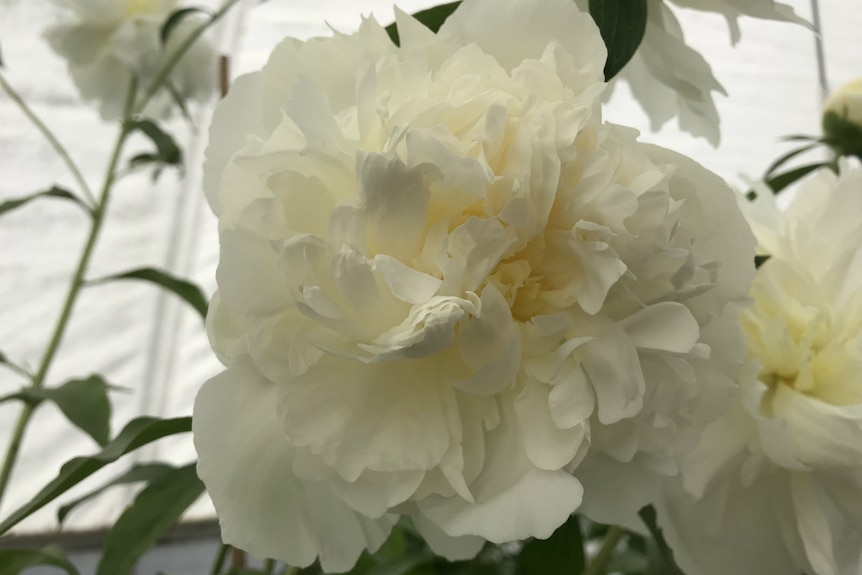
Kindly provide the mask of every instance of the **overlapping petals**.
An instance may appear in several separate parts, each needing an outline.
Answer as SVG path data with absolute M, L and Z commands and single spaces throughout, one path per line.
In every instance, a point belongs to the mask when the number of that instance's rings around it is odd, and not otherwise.
M 646 482 L 628 502 L 594 500 L 595 514 L 632 513 L 653 491 L 654 477 L 675 472 L 675 457 L 689 449 L 716 409 L 715 400 L 728 395 L 743 352 L 737 327 L 724 321 L 729 309 L 749 291 L 754 242 L 726 185 L 697 164 L 668 151 L 638 144 L 634 131 L 601 122 L 600 106 L 605 49 L 593 21 L 568 0 L 518 1 L 467 0 L 435 35 L 404 13 L 397 13 L 401 47 L 395 47 L 379 24 L 367 19 L 356 34 L 279 44 L 263 71 L 240 78 L 214 116 L 205 170 L 206 194 L 220 221 L 219 287 L 207 320 L 212 345 L 228 370 L 204 386 L 194 414 L 200 473 L 213 498 L 228 542 L 298 565 L 310 564 L 314 556 L 262 544 L 278 536 L 260 510 L 281 473 L 293 473 L 279 521 L 303 523 L 313 552 L 335 569 L 345 569 L 364 545 L 373 549 L 396 515 L 409 515 L 435 551 L 452 558 L 471 557 L 486 539 L 497 543 L 531 537 L 546 538 L 587 499 L 578 470 L 597 457 L 611 461 L 609 481 L 636 464 Z M 243 406 L 228 393 L 265 395 L 253 420 L 279 422 L 271 438 L 256 424 L 257 438 L 225 443 L 219 417 Z M 314 489 L 313 506 L 330 504 L 348 519 L 339 533 L 353 542 L 334 557 L 321 529 L 301 513 L 303 489 Z M 254 479 L 241 484 L 236 475 L 255 465 Z

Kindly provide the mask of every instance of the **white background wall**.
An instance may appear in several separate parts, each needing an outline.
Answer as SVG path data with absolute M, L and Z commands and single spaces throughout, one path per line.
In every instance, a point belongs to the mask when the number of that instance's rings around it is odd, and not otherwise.
M 722 17 L 695 12 L 678 11 L 689 42 L 705 56 L 731 97 L 717 96 L 722 125 L 722 144 L 717 150 L 669 125 L 654 135 L 624 86 L 619 86 L 605 113 L 606 120 L 643 129 L 643 139 L 686 153 L 735 184 L 744 176 L 756 177 L 788 146 L 777 141 L 782 134 L 818 132 L 820 96 L 813 34 L 799 26 L 743 19 L 741 42 L 733 49 Z M 209 350 L 200 319 L 188 307 L 147 284 L 126 282 L 88 288 L 80 299 L 60 353 L 49 375 L 49 385 L 97 371 L 129 392 L 117 394 L 112 427 L 115 434 L 127 420 L 142 414 L 173 416 L 190 414 L 196 389 L 220 368 Z M 211 295 L 219 247 L 215 222 L 200 193 L 200 163 L 210 108 L 196 110 L 197 130 L 191 131 L 180 121 L 169 126 L 186 151 L 189 164 L 184 181 L 167 172 L 154 186 L 145 174 L 127 178 L 115 191 L 108 220 L 93 262 L 91 277 L 144 266 L 160 267 L 198 282 Z M 58 201 L 38 202 L 0 218 L 0 349 L 10 357 L 35 367 L 50 335 L 86 233 L 87 221 L 74 205 Z M 41 0 L 0 0 L 0 39 L 7 77 L 68 147 L 93 187 L 100 180 L 116 128 L 100 122 L 95 111 L 79 103 L 63 62 L 51 53 L 39 34 L 53 18 L 51 4 Z M 327 33 L 326 22 L 345 32 L 357 27 L 361 13 L 374 13 L 382 23 L 391 21 L 392 0 L 272 0 L 260 6 L 248 0 L 214 32 L 214 41 L 232 57 L 233 75 L 259 68 L 276 42 L 288 35 L 303 38 Z M 45 143 L 8 100 L 0 94 L 0 200 L 72 181 Z M 23 455 L 0 516 L 19 506 L 55 476 L 59 467 L 68 457 L 96 450 L 90 438 L 69 427 L 52 406 L 41 407 L 24 442 Z M 862 74 L 862 7 L 859 0 L 821 0 L 828 83 L 833 87 Z M 119 513 L 130 492 L 120 489 L 73 513 L 68 526 L 88 530 L 109 524 Z M 163 459 L 182 464 L 195 459 L 189 436 L 167 440 L 135 455 L 140 459 Z M 21 525 L 19 532 L 45 532 L 57 527 L 52 506 Z M 0 446 L 4 451 L 19 407 L 0 404 Z M 0 396 L 13 391 L 21 382 L 0 367 Z M 433 0 L 403 0 L 398 3 L 409 12 L 438 3 Z M 811 14 L 809 0 L 787 0 L 807 19 Z M 212 517 L 208 502 L 200 502 L 190 515 L 194 518 Z M 100 478 L 119 473 L 116 467 Z

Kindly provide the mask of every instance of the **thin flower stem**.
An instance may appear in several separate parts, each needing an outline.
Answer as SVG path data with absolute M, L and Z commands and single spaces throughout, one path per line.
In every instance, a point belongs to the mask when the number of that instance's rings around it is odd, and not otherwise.
M 152 98 L 166 83 L 171 73 L 188 50 L 206 30 L 218 21 L 229 11 L 231 7 L 239 2 L 239 0 L 227 0 L 218 10 L 211 15 L 209 20 L 203 23 L 184 39 L 177 49 L 164 64 L 157 74 L 154 80 L 147 88 L 143 96 L 137 103 L 135 111 L 139 113 L 143 110 Z
M 268 575 L 274 575 L 275 572 L 276 562 L 274 559 L 267 559 L 264 564 L 264 569 L 263 567 L 264 572 Z
M 67 150 L 50 130 L 32 110 L 0 72 L 0 86 L 20 109 L 22 112 L 41 133 L 57 153 L 66 165 L 88 203 L 91 208 L 95 207 L 96 201 L 91 190 L 76 164 L 69 154 Z
M 621 539 L 625 535 L 625 531 L 621 528 L 617 526 L 611 526 L 607 532 L 598 553 L 584 571 L 582 575 L 601 575 L 604 573 L 608 563 L 614 550 Z
M 219 549 L 213 562 L 212 567 L 210 571 L 210 575 L 218 575 L 222 572 L 229 550 L 230 552 L 231 547 L 226 544 L 222 544 Z
M 137 79 L 133 76 L 130 85 L 124 109 L 122 124 L 106 172 L 99 200 L 94 207 L 90 231 L 78 264 L 71 281 L 67 295 L 60 315 L 39 367 L 32 381 L 32 387 L 39 388 L 43 386 L 50 367 L 55 357 L 69 322 L 73 308 L 84 282 L 86 273 L 103 223 L 112 187 L 115 181 L 117 168 L 124 144 L 129 133 L 135 94 L 137 90 Z M 12 471 L 18 456 L 25 431 L 35 409 L 27 403 L 20 414 L 0 472 L 0 503 L 1 503 L 10 479 Z

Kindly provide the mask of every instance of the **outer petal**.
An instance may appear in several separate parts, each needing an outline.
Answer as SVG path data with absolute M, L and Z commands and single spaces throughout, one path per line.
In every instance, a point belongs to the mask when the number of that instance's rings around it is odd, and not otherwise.
M 494 2 L 475 0 L 466 0 L 441 28 L 440 35 L 455 37 L 465 44 L 475 43 L 486 53 L 495 57 L 500 64 L 510 71 L 527 58 L 539 59 L 550 42 L 556 41 L 571 54 L 577 67 L 588 66 L 600 77 L 607 56 L 607 52 L 598 29 L 589 14 L 580 12 L 574 2 L 567 0 L 540 0 L 528 2 L 517 0 L 501 0 Z
M 390 516 L 372 520 L 359 515 L 334 496 L 323 483 L 299 480 L 292 472 L 293 452 L 287 442 L 276 414 L 276 388 L 259 375 L 247 361 L 239 361 L 236 365 L 207 382 L 202 388 L 195 403 L 193 426 L 195 445 L 199 457 L 198 472 L 205 484 L 218 512 L 224 541 L 249 551 L 258 558 L 276 558 L 297 566 L 308 566 L 319 556 L 324 570 L 337 572 L 349 570 L 364 549 L 375 549 L 384 542 L 395 519 Z

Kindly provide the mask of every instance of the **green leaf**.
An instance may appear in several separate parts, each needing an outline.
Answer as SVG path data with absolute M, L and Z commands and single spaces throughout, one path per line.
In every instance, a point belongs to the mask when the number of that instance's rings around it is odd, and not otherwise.
M 122 431 L 96 455 L 74 458 L 63 465 L 57 477 L 28 502 L 21 506 L 0 524 L 0 535 L 5 533 L 14 526 L 70 489 L 89 476 L 128 453 L 144 445 L 168 436 L 191 431 L 191 417 L 184 417 L 164 420 L 150 417 L 140 417 L 128 423 Z
M 754 257 L 755 263 L 755 267 L 756 269 L 761 267 L 770 257 L 771 256 L 765 255 L 758 255 Z
M 100 446 L 104 446 L 108 443 L 110 434 L 110 426 L 111 406 L 108 394 L 109 387 L 102 377 L 94 374 L 86 379 L 72 380 L 56 388 L 45 388 L 38 390 L 44 398 L 54 402 L 71 423 L 92 437 Z
M 180 517 L 206 490 L 196 473 L 196 463 L 182 467 L 175 469 L 153 481 L 138 494 L 134 501 L 122 514 L 108 533 L 103 543 L 103 554 L 95 575 L 130 575 L 140 557 L 155 544 Z
M 653 537 L 652 540 L 656 546 L 653 550 L 657 550 L 657 557 L 652 557 L 650 573 L 654 573 L 657 575 L 685 575 L 674 561 L 672 551 L 666 542 L 660 529 L 657 524 L 655 508 L 650 505 L 641 509 L 638 514 L 644 522 Z
M 204 318 L 206 317 L 208 303 L 200 288 L 194 284 L 175 277 L 163 271 L 153 268 L 142 268 L 89 281 L 88 284 L 98 284 L 114 280 L 131 279 L 144 280 L 155 284 L 175 294 L 188 303 Z
M 821 168 L 831 166 L 831 162 L 819 162 L 811 164 L 807 164 L 777 175 L 774 175 L 766 179 L 765 183 L 777 194 L 790 185 L 814 171 Z
M 573 515 L 546 540 L 534 539 L 527 540 L 517 558 L 519 575 L 547 575 L 561 573 L 580 573 L 584 570 L 585 558 L 583 540 L 579 521 L 577 515 Z
M 456 10 L 461 3 L 460 1 L 456 1 L 432 7 L 415 13 L 413 17 L 432 31 L 436 33 L 449 16 Z M 385 28 L 392 41 L 396 46 L 400 46 L 400 38 L 398 32 L 396 23 L 393 23 Z
M 65 556 L 61 548 L 54 545 L 49 545 L 40 550 L 26 549 L 0 549 L 0 575 L 17 575 L 27 569 L 39 566 L 48 566 L 60 568 L 70 575 L 80 575 L 75 567 Z
M 146 464 L 137 464 L 124 473 L 116 477 L 107 483 L 96 489 L 60 507 L 57 514 L 58 523 L 62 524 L 65 519 L 72 510 L 87 501 L 96 497 L 111 487 L 133 483 L 142 482 L 151 482 L 163 476 L 176 468 L 170 465 L 162 463 L 150 463 Z
M 155 154 L 140 154 L 132 160 L 133 167 L 145 163 L 141 158 L 146 157 L 151 157 L 160 163 L 170 166 L 178 167 L 182 166 L 183 158 L 182 151 L 169 134 L 163 130 L 154 122 L 150 120 L 131 120 L 129 127 L 129 131 L 139 131 L 151 140 L 156 148 Z M 135 158 L 139 158 L 136 163 Z
M 55 198 L 69 200 L 76 203 L 90 213 L 89 208 L 76 196 L 67 190 L 55 185 L 47 190 L 16 198 L 6 200 L 0 203 L 0 214 L 8 212 L 23 206 L 34 200 L 41 198 Z
M 814 142 L 790 151 L 780 157 L 771 164 L 766 170 L 765 175 L 767 178 L 771 175 L 779 168 L 791 159 L 816 147 L 821 144 L 818 142 Z
M 0 403 L 3 403 L 11 401 L 20 401 L 34 408 L 40 404 L 45 398 L 42 390 L 31 387 L 23 387 L 17 392 L 0 397 Z
M 25 369 L 21 366 L 12 361 L 2 352 L 0 352 L 0 365 L 6 366 L 9 369 L 21 375 L 27 379 L 32 379 L 33 376 Z
M 189 7 L 176 10 L 168 17 L 162 26 L 160 32 L 160 37 L 162 45 L 166 45 L 171 33 L 180 23 L 185 18 L 195 13 L 202 13 L 211 17 L 211 12 L 206 9 L 198 7 Z
M 822 125 L 825 136 L 824 140 L 838 155 L 852 155 L 862 158 L 862 127 L 833 111 L 829 111 L 824 114 L 822 120 Z
M 604 70 L 605 81 L 610 80 L 624 67 L 636 52 L 643 38 L 645 32 L 647 19 L 647 0 L 589 0 L 589 11 L 597 25 L 608 51 L 608 55 Z

